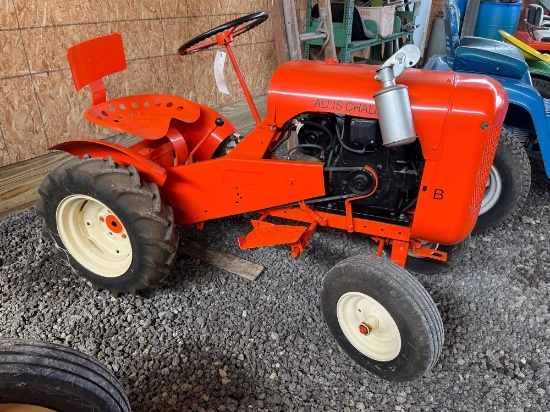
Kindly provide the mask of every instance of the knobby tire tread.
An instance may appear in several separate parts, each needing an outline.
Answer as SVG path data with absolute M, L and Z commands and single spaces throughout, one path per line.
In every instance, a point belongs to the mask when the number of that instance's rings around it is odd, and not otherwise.
M 156 256 L 152 265 L 145 265 L 147 273 L 136 274 L 133 284 L 126 287 L 101 285 L 84 276 L 95 289 L 107 289 L 116 295 L 120 293 L 135 293 L 155 285 L 168 275 L 175 260 L 178 237 L 178 233 L 174 227 L 172 209 L 162 204 L 158 187 L 153 183 L 142 181 L 137 170 L 132 166 L 127 168 L 116 164 L 111 157 L 106 160 L 87 157 L 82 159 L 72 158 L 52 171 L 44 181 L 39 190 L 38 212 L 48 223 L 48 215 L 56 211 L 51 208 L 57 208 L 57 204 L 52 204 L 50 197 L 57 192 L 85 194 L 81 189 L 88 187 L 101 188 L 111 200 L 135 209 L 124 213 L 131 225 L 144 232 L 135 236 L 141 246 Z M 58 248 L 63 247 L 57 233 L 57 228 L 49 227 L 45 222 L 45 231 L 54 241 Z M 58 255 L 72 267 L 71 259 L 67 250 Z M 124 197 L 132 196 L 132 201 L 125 201 Z M 148 227 L 147 231 L 142 227 Z
M 488 232 L 496 228 L 502 227 L 516 219 L 521 212 L 527 200 L 531 184 L 531 169 L 529 159 L 525 150 L 520 141 L 515 138 L 511 132 L 503 128 L 501 134 L 498 145 L 502 144 L 508 151 L 508 158 L 513 162 L 514 168 L 514 172 L 519 174 L 519 182 L 518 193 L 513 208 L 509 210 L 503 217 L 496 219 L 491 219 L 489 214 L 491 210 L 487 211 L 484 215 L 480 215 L 477 223 L 473 230 L 473 234 L 480 235 Z

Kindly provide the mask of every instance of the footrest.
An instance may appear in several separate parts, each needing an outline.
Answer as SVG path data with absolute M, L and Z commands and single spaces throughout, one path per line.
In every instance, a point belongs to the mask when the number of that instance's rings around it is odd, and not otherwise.
M 308 227 L 301 226 L 279 225 L 257 220 L 253 220 L 252 222 L 254 229 L 247 235 L 238 239 L 239 245 L 242 249 L 247 249 L 252 248 L 286 244 L 292 244 L 298 242 L 303 235 L 307 231 Z

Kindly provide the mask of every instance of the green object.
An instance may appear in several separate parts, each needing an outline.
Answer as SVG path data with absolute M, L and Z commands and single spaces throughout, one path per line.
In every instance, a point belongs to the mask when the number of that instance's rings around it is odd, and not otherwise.
M 419 11 L 420 1 L 414 1 L 413 11 L 406 11 L 396 10 L 393 34 L 382 38 L 378 34 L 378 27 L 376 22 L 371 20 L 364 20 L 364 26 L 376 36 L 372 39 L 352 41 L 351 37 L 352 33 L 352 28 L 354 5 L 354 0 L 344 0 L 344 12 L 343 23 L 333 22 L 334 41 L 336 47 L 340 49 L 338 59 L 341 62 L 349 62 L 351 53 L 366 48 L 373 47 L 372 55 L 373 59 L 382 60 L 381 56 L 382 44 L 386 43 L 393 45 L 394 40 L 403 39 L 405 43 L 412 43 L 412 37 L 414 30 L 414 21 Z M 307 0 L 307 8 L 306 33 L 315 32 L 320 23 L 313 20 L 311 14 L 313 0 Z M 323 46 L 323 39 L 319 40 L 310 40 L 305 42 L 305 58 L 310 59 L 310 46 Z M 404 32 L 401 19 L 406 19 L 410 21 L 410 30 Z M 382 6 L 382 0 L 373 0 L 371 6 Z
M 536 60 L 526 59 L 526 63 L 528 64 L 529 69 L 529 73 L 533 76 L 538 77 L 542 77 L 550 79 L 550 65 L 542 60 Z

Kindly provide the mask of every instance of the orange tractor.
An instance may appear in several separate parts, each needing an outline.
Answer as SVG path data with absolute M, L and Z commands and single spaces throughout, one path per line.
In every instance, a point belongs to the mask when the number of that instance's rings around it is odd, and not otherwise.
M 256 13 L 219 26 L 185 43 L 179 50 L 181 56 L 215 46 L 225 46 L 258 125 L 244 138 L 236 134 L 236 128 L 216 111 L 180 97 L 161 95 L 129 96 L 108 100 L 102 78 L 127 67 L 121 37 L 117 32 L 70 47 L 68 54 L 76 89 L 90 86 L 93 106 L 84 113 L 89 122 L 142 137 L 141 141 L 128 148 L 100 140 L 74 140 L 51 147 L 75 156 L 51 172 L 40 187 L 39 211 L 45 222 L 45 231 L 54 241 L 63 259 L 94 287 L 117 293 L 134 293 L 152 286 L 168 275 L 176 257 L 178 236 L 175 224 L 202 227 L 208 220 L 257 211 L 251 232 L 238 240 L 242 248 L 289 244 L 293 257 L 298 257 L 309 244 L 312 233 L 321 226 L 364 234 L 378 243 L 378 257 L 361 255 L 338 263 L 324 276 L 321 300 L 325 319 L 336 340 L 355 361 L 384 379 L 405 381 L 417 378 L 432 368 L 442 351 L 443 327 L 439 312 L 426 290 L 404 267 L 428 274 L 456 264 L 477 218 L 508 102 L 503 88 L 492 79 L 450 72 L 429 72 L 410 68 L 419 60 L 419 51 L 412 44 L 401 49 L 380 67 L 324 61 L 291 61 L 276 69 L 267 96 L 267 118 L 261 121 L 232 50 L 232 40 L 266 20 L 268 13 Z M 379 256 L 390 249 L 391 262 Z

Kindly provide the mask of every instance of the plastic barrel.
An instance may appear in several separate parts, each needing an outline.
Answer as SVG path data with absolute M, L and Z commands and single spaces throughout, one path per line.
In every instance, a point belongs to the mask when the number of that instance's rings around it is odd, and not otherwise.
M 505 2 L 486 2 L 481 2 L 479 7 L 478 16 L 474 33 L 474 36 L 492 39 L 501 40 L 498 30 L 501 29 L 509 33 L 515 33 L 519 20 L 522 3 L 518 2 L 511 3 Z

